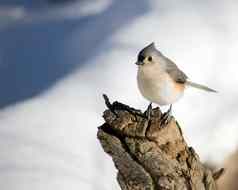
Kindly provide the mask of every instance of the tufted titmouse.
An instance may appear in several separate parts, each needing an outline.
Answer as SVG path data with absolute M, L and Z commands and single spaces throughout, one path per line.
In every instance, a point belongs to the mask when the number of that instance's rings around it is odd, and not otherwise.
M 216 92 L 216 91 L 203 85 L 195 83 L 189 80 L 187 76 L 176 66 L 176 64 L 169 59 L 156 49 L 154 43 L 147 46 L 139 52 L 138 57 L 136 64 L 138 65 L 137 80 L 138 86 L 140 91 L 143 96 L 151 102 L 155 103 L 159 105 L 170 105 L 169 110 L 164 114 L 163 121 L 168 123 L 172 105 L 172 104 L 182 97 L 183 94 L 186 87 L 189 86 L 204 90 L 210 92 Z M 151 109 L 151 103 L 147 110 Z

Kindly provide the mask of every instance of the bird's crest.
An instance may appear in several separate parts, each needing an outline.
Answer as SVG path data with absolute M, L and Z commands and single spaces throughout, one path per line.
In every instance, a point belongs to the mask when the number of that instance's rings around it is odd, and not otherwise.
M 153 41 L 152 43 L 151 43 L 144 48 L 140 51 L 139 55 L 143 55 L 144 56 L 152 54 L 152 53 L 161 54 L 161 52 L 160 52 L 156 49 L 155 44 Z

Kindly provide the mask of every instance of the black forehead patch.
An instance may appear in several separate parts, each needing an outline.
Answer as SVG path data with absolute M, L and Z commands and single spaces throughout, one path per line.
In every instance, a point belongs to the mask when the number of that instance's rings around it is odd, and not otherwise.
M 145 58 L 145 56 L 141 54 L 139 54 L 138 57 L 138 61 L 143 62 Z

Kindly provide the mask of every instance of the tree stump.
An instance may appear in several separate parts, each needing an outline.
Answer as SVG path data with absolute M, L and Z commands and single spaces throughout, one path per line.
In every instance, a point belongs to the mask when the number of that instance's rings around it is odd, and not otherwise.
M 104 96 L 108 109 L 104 112 L 103 116 L 105 120 L 104 124 L 98 128 L 98 138 L 105 152 L 111 156 L 115 165 L 118 170 L 117 180 L 122 190 L 215 190 L 216 188 L 215 179 L 210 170 L 200 162 L 199 157 L 195 152 L 193 148 L 188 146 L 183 137 L 182 130 L 174 118 L 173 117 L 165 127 L 160 124 L 162 113 L 158 107 L 153 109 L 152 111 L 150 120 L 144 117 L 140 110 L 136 110 L 118 102 L 111 104 L 106 96 Z

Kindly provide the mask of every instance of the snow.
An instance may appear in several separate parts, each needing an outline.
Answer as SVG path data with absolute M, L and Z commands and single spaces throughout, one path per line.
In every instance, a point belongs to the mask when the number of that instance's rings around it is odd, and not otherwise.
M 187 89 L 184 98 L 174 105 L 173 112 L 183 129 L 186 140 L 195 148 L 203 161 L 209 161 L 220 164 L 224 158 L 237 148 L 238 140 L 237 98 L 238 94 L 236 87 L 238 80 L 236 68 L 238 41 L 236 37 L 238 26 L 236 21 L 238 4 L 234 1 L 212 1 L 208 3 L 201 1 L 182 1 L 178 4 L 171 1 L 125 1 L 107 0 L 92 1 L 76 1 L 68 4 L 44 6 L 37 8 L 23 7 L 24 16 L 1 26 L 0 35 L 0 84 L 2 88 L 0 95 L 0 187 L 5 190 L 20 189 L 57 189 L 61 190 L 68 189 L 119 189 L 116 180 L 116 171 L 110 158 L 102 150 L 96 137 L 97 127 L 103 123 L 102 114 L 105 108 L 102 97 L 102 93 L 106 93 L 112 100 L 117 100 L 138 108 L 145 109 L 148 103 L 140 94 L 136 85 L 136 56 L 139 50 L 149 43 L 154 41 L 159 49 L 179 65 L 193 81 L 202 83 L 218 90 L 218 94 L 211 94 L 192 89 Z M 6 12 L 6 19 L 15 14 Z

